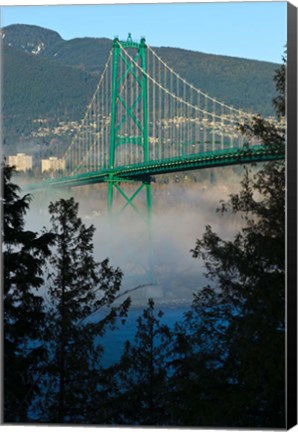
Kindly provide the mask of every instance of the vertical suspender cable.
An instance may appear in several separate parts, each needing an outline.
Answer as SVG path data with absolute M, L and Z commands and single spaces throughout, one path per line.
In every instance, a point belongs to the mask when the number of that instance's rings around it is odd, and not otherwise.
M 212 151 L 216 150 L 215 149 L 215 129 L 216 125 L 215 116 L 215 112 L 216 108 L 215 101 L 213 101 L 213 106 L 212 121 L 211 125 L 212 129 Z
M 224 149 L 224 129 L 225 125 L 224 120 L 224 107 L 225 106 L 221 105 L 221 149 Z

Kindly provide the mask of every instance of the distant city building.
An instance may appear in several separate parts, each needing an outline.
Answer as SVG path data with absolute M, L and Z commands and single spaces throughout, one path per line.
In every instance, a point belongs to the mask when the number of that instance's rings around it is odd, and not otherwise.
M 61 170 L 65 170 L 65 160 L 63 159 L 59 159 L 56 157 L 51 157 L 48 159 L 43 159 L 42 162 L 42 172 L 48 171 L 52 171 L 52 172 Z
M 14 166 L 16 167 L 16 171 L 24 171 L 32 169 L 32 156 L 29 156 L 23 153 L 17 153 L 17 155 L 8 156 L 8 165 L 10 166 Z

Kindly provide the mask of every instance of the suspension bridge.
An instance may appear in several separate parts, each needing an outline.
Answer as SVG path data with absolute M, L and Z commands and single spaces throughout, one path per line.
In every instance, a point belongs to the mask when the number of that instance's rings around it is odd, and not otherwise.
M 235 108 L 215 99 L 187 82 L 165 63 L 143 39 L 139 42 L 133 41 L 130 34 L 125 42 L 115 38 L 102 75 L 76 135 L 71 141 L 63 157 L 66 168 L 53 178 L 38 185 L 31 185 L 32 189 L 51 186 L 68 187 L 100 182 L 114 183 L 119 181 L 132 180 L 149 182 L 152 175 L 210 167 L 269 160 L 285 157 L 274 145 L 265 147 L 257 138 L 252 138 L 248 144 L 238 125 L 252 121 L 253 114 Z
M 112 214 L 115 190 L 126 200 L 123 208 L 129 207 L 141 214 L 135 203 L 136 197 L 146 188 L 146 204 L 147 214 L 145 218 L 150 225 L 152 208 L 151 187 L 152 179 L 155 175 L 229 165 L 280 159 L 284 157 L 283 151 L 273 143 L 265 146 L 256 138 L 252 137 L 248 142 L 239 129 L 239 124 L 251 123 L 253 114 L 230 106 L 210 96 L 186 81 L 164 62 L 146 42 L 144 38 L 137 42 L 133 40 L 130 33 L 126 41 L 115 39 L 95 92 L 87 108 L 76 135 L 72 139 L 63 157 L 65 169 L 52 174 L 56 176 L 26 187 L 32 192 L 49 188 L 67 188 L 96 183 L 106 183 L 108 188 L 107 198 L 109 214 Z M 135 185 L 135 190 L 130 197 L 123 186 L 128 183 Z M 277 128 L 284 128 L 284 123 L 271 119 Z

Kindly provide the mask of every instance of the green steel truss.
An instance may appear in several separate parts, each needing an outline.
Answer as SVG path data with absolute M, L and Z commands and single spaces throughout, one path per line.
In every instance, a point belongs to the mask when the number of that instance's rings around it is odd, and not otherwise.
M 151 184 L 149 177 L 132 179 L 134 178 L 123 176 L 119 177 L 115 166 L 117 151 L 121 151 L 121 147 L 127 145 L 139 146 L 143 151 L 143 161 L 146 165 L 149 161 L 148 127 L 147 92 L 147 84 L 146 45 L 144 37 L 140 41 L 140 43 L 133 41 L 129 33 L 127 40 L 120 42 L 118 38 L 114 38 L 113 47 L 112 91 L 111 112 L 110 145 L 109 160 L 109 172 L 104 179 L 108 184 L 108 212 L 110 220 L 115 221 L 114 206 L 114 192 L 117 191 L 124 200 L 125 203 L 118 213 L 121 213 L 128 207 L 132 208 L 145 222 L 147 234 L 149 259 L 148 267 L 147 271 L 150 282 L 153 282 L 153 269 L 152 234 L 152 207 Z M 133 84 L 138 90 L 131 99 L 128 104 L 122 94 L 122 90 L 126 83 L 129 77 L 133 80 Z M 136 201 L 144 189 L 146 192 L 146 209 L 145 213 L 138 208 Z M 132 195 L 128 196 L 124 186 L 128 183 L 134 183 L 136 188 Z M 133 51 L 132 61 L 129 61 L 122 53 L 122 48 Z M 121 131 L 125 123 L 129 123 L 131 132 L 129 134 L 123 135 Z M 136 69 L 135 64 L 138 64 L 140 68 Z M 140 105 L 141 109 L 137 110 Z

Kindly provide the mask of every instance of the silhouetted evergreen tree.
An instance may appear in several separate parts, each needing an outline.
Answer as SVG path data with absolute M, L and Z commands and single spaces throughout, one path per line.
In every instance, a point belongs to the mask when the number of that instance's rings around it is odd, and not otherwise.
M 215 303 L 212 303 L 212 313 L 210 309 L 211 296 L 213 291 L 210 289 L 207 301 L 201 303 L 198 309 L 193 302 L 191 310 L 186 313 L 183 321 L 176 323 L 173 333 L 173 346 L 171 356 L 171 364 L 172 372 L 169 382 L 169 403 L 172 409 L 172 414 L 169 418 L 169 425 L 185 427 L 202 426 L 224 426 L 225 410 L 222 406 L 222 401 L 226 392 L 226 387 L 222 379 L 222 368 L 225 358 L 225 343 L 221 336 L 226 325 L 220 321 L 220 317 L 225 317 L 226 309 Z M 214 415 L 215 411 L 220 421 L 216 423 Z M 207 296 L 207 287 L 205 292 Z
M 147 307 L 137 321 L 137 330 L 133 343 L 127 341 L 119 364 L 112 368 L 114 383 L 116 392 L 114 396 L 114 422 L 117 424 L 146 425 L 164 425 L 168 423 L 167 412 L 167 380 L 170 342 L 171 334 L 168 326 L 160 322 L 163 312 L 155 312 L 154 301 L 150 298 Z
M 209 285 L 196 294 L 192 308 L 200 317 L 197 331 L 207 340 L 211 347 L 216 347 L 215 354 L 214 372 L 221 375 L 221 379 L 215 388 L 210 387 L 209 392 L 216 398 L 221 397 L 221 409 L 216 402 L 213 406 L 213 412 L 208 425 L 220 425 L 226 427 L 285 427 L 285 180 L 285 161 L 268 162 L 256 173 L 246 170 L 241 191 L 237 194 L 231 195 L 229 202 L 222 205 L 222 213 L 229 211 L 242 215 L 245 227 L 231 240 L 223 240 L 207 225 L 203 238 L 197 241 L 192 255 L 203 260 L 207 271 L 205 276 L 211 281 Z M 248 139 L 256 136 L 260 138 L 265 146 L 285 146 L 285 131 L 283 127 L 277 128 L 260 117 L 256 117 L 251 124 L 243 125 L 242 129 Z M 285 63 L 276 74 L 277 89 L 281 94 L 273 101 L 279 117 L 284 116 Z M 225 392 L 221 391 L 221 385 L 225 386 Z
M 49 297 L 52 307 L 49 313 L 48 342 L 51 358 L 47 372 L 44 378 L 45 394 L 39 408 L 45 421 L 60 423 L 84 423 L 88 417 L 88 407 L 92 404 L 93 397 L 96 393 L 101 371 L 100 361 L 102 349 L 96 338 L 102 336 L 107 326 L 113 326 L 118 316 L 125 317 L 130 303 L 129 298 L 116 306 L 112 305 L 119 294 L 122 278 L 122 273 L 118 268 L 113 270 L 107 259 L 100 263 L 96 262 L 93 256 L 93 242 L 94 226 L 86 227 L 78 216 L 78 204 L 71 198 L 67 200 L 62 199 L 49 205 L 49 211 L 51 216 L 52 230 L 56 238 L 55 250 L 51 259 L 52 273 L 50 277 Z M 105 311 L 100 319 L 95 313 L 101 310 Z M 51 387 L 47 393 L 46 388 L 50 382 Z
M 19 187 L 11 181 L 14 169 L 3 164 L 2 168 L 3 182 L 3 221 L 2 225 L 3 247 L 3 273 L 4 339 L 4 422 L 27 422 L 30 418 L 29 410 L 32 402 L 40 392 L 39 377 L 39 371 L 40 365 L 46 357 L 46 351 L 40 337 L 44 330 L 45 324 L 45 314 L 43 300 L 38 291 L 44 283 L 43 270 L 46 260 L 50 253 L 50 246 L 53 241 L 53 235 L 45 232 L 40 235 L 25 228 L 25 216 L 29 208 L 31 198 L 28 194 L 21 197 Z

